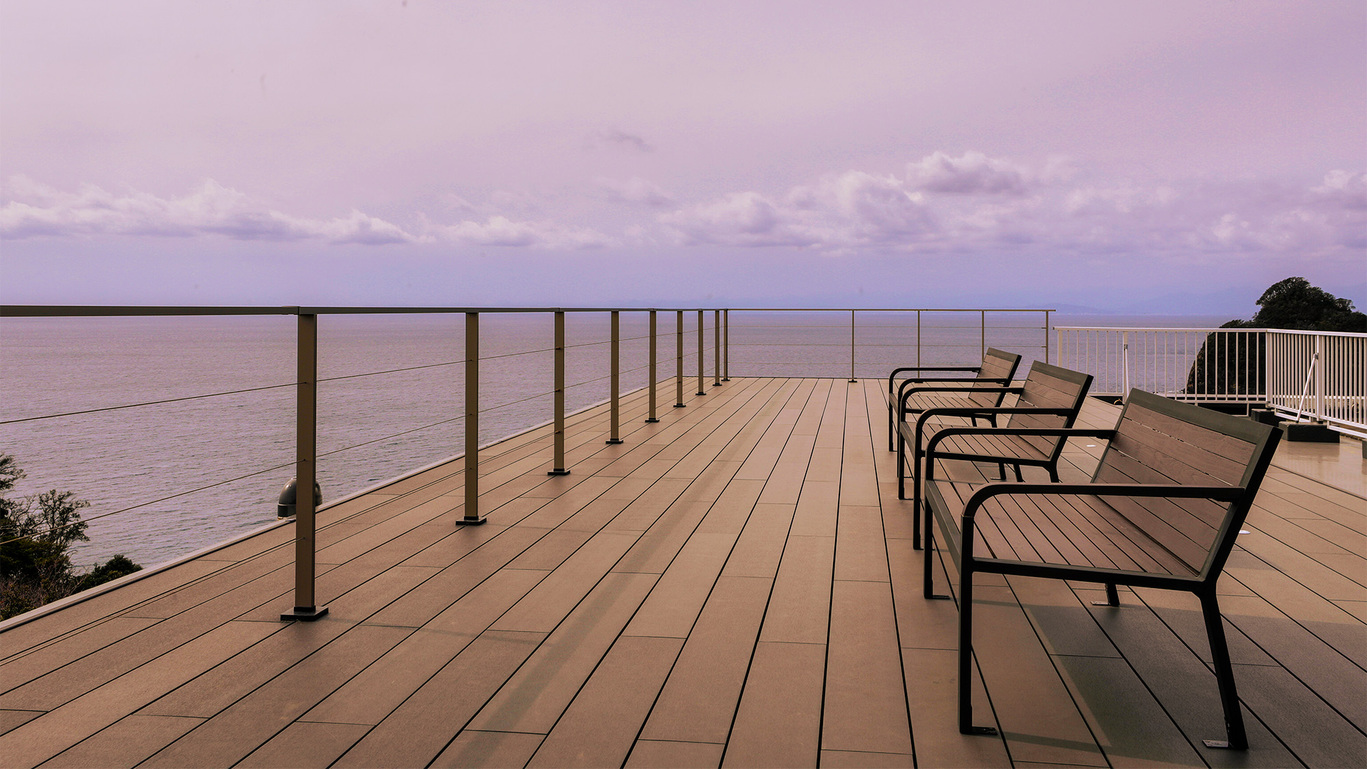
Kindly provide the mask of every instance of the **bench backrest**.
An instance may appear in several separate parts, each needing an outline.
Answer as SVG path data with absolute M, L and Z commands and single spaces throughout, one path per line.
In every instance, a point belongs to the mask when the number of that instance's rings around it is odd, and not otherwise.
M 1030 368 L 1015 406 L 1025 408 L 1065 409 L 1069 413 L 1056 415 L 1012 414 L 1005 426 L 1013 428 L 1071 428 L 1085 401 L 1087 393 L 1093 380 L 1092 376 L 1035 360 Z M 1056 462 L 1066 440 L 1062 437 L 1025 437 L 1026 441 Z
M 985 353 L 983 363 L 972 389 L 1000 388 L 1008 386 L 1015 374 L 1021 359 L 1020 355 L 1006 352 L 995 348 L 988 348 Z M 1000 406 L 1005 394 L 996 392 L 975 393 L 968 394 L 968 399 L 973 405 L 988 408 Z
M 1243 490 L 1234 503 L 1200 499 L 1107 498 L 1117 510 L 1204 579 L 1216 578 L 1222 568 L 1269 464 L 1281 433 L 1278 428 L 1179 402 L 1138 390 L 1131 390 L 1117 425 L 1117 434 L 1106 449 L 1093 479 L 1098 482 L 1178 484 L 1192 486 L 1230 486 Z

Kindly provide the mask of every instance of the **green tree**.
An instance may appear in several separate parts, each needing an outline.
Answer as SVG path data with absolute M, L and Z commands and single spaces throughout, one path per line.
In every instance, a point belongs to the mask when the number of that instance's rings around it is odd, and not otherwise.
M 1337 297 L 1311 284 L 1303 277 L 1289 277 L 1269 287 L 1256 302 L 1260 308 L 1251 320 L 1230 320 L 1220 328 L 1277 329 L 1340 332 L 1367 332 L 1367 314 L 1355 310 L 1352 300 Z M 1265 378 L 1261 365 L 1227 366 L 1226 360 L 1258 362 L 1264 360 L 1265 342 L 1263 335 L 1248 334 L 1209 348 L 1203 343 L 1192 366 L 1184 392 L 1191 394 L 1203 393 L 1240 394 L 1263 391 Z
M 1339 332 L 1367 332 L 1367 314 L 1355 310 L 1352 301 L 1346 298 L 1338 298 L 1312 285 L 1304 277 L 1289 277 L 1268 288 L 1257 301 L 1260 309 L 1244 327 Z
M 142 568 L 124 556 L 118 555 L 89 573 L 82 573 L 73 569 L 69 552 L 70 545 L 78 541 L 88 541 L 87 525 L 79 512 L 90 504 L 76 497 L 72 492 L 54 490 L 12 499 L 9 494 L 25 474 L 12 455 L 0 454 L 0 619 L 8 618 Z

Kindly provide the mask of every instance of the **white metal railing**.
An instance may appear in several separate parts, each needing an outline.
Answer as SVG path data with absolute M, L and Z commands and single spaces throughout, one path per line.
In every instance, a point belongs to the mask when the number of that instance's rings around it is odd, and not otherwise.
M 1367 436 L 1367 334 L 1271 330 L 1267 334 L 1267 406 L 1294 418 L 1323 422 L 1329 426 L 1360 437 Z
M 1094 375 L 1093 395 L 1121 397 L 1134 387 L 1190 403 L 1264 405 L 1290 418 L 1323 423 L 1340 431 L 1361 437 L 1367 434 L 1367 334 L 1257 329 L 1057 327 L 1059 365 Z
M 1092 391 L 1095 395 L 1121 397 L 1134 387 L 1171 398 L 1193 402 L 1251 404 L 1265 402 L 1265 396 L 1258 384 L 1263 378 L 1263 357 L 1257 353 L 1263 331 L 1246 329 L 1058 327 L 1059 365 L 1094 375 Z

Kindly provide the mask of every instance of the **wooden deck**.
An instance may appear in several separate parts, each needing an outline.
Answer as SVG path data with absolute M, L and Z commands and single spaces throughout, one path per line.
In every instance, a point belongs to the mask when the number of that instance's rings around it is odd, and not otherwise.
M 551 478 L 548 428 L 510 439 L 481 457 L 483 527 L 460 528 L 462 463 L 456 460 L 320 514 L 318 592 L 331 614 L 317 623 L 281 623 L 277 614 L 292 607 L 292 526 L 277 529 L 0 633 L 0 766 L 925 766 L 1367 766 L 1367 500 L 1286 468 L 1342 472 L 1352 488 L 1357 445 L 1335 458 L 1326 448 L 1284 444 L 1220 586 L 1252 748 L 1245 753 L 1210 751 L 1199 742 L 1224 732 L 1198 608 L 1188 595 L 1121 589 L 1122 608 L 1093 607 L 1097 586 L 989 576 L 978 582 L 978 722 L 996 721 L 1002 737 L 961 737 L 955 723 L 956 605 L 922 599 L 908 502 L 898 501 L 879 381 L 735 379 L 646 425 L 643 393 L 623 404 L 624 445 L 606 446 L 607 416 L 601 408 L 570 419 L 569 476 Z M 1063 477 L 1083 476 L 1100 450 L 1086 441 L 1068 446 Z M 1081 422 L 1110 427 L 1117 409 L 1091 401 Z

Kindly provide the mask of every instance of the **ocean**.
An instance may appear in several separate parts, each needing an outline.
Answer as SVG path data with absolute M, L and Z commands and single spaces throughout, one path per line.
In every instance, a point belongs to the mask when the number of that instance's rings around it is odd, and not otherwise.
M 14 455 L 27 475 L 12 493 L 16 496 L 60 488 L 88 501 L 89 541 L 73 547 L 73 561 L 85 568 L 121 552 L 146 567 L 162 563 L 274 521 L 279 490 L 293 476 L 295 340 L 294 316 L 0 318 L 0 452 Z M 318 479 L 326 502 L 463 451 L 463 315 L 325 315 L 319 319 Z M 1023 354 L 1022 370 L 1046 352 L 1042 313 L 987 313 L 984 333 L 978 312 L 923 314 L 918 347 L 914 314 L 860 311 L 854 329 L 856 377 L 883 377 L 896 365 L 972 365 L 984 343 Z M 510 435 L 553 418 L 553 316 L 485 313 L 481 315 L 481 443 Z M 850 377 L 851 315 L 847 312 L 730 312 L 729 375 Z M 567 409 L 575 410 L 609 398 L 609 315 L 567 312 Z M 622 392 L 646 386 L 649 342 L 646 313 L 621 314 Z M 1052 326 L 1214 327 L 1227 318 L 1172 316 L 1053 316 Z M 676 373 L 675 313 L 658 313 L 658 377 Z M 685 377 L 697 377 L 697 312 L 684 316 Z M 705 371 L 710 382 L 714 363 L 712 314 L 704 317 Z M 672 383 L 659 394 L 662 419 L 674 397 Z

